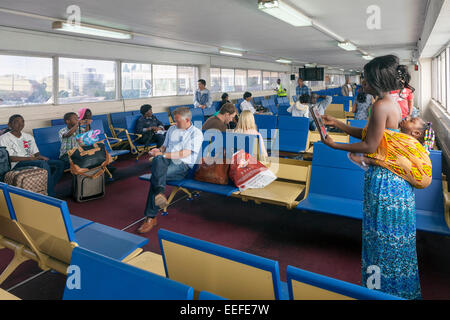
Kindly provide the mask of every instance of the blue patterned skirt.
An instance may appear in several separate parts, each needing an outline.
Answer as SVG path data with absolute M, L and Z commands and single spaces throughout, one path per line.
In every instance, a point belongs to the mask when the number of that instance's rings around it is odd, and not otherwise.
M 388 170 L 377 166 L 371 166 L 365 175 L 364 202 L 364 209 L 362 232 L 362 285 L 390 294 L 407 299 L 421 299 L 421 295 L 416 247 L 416 227 L 415 196 L 413 187 L 406 181 Z M 375 275 L 378 271 L 379 278 Z

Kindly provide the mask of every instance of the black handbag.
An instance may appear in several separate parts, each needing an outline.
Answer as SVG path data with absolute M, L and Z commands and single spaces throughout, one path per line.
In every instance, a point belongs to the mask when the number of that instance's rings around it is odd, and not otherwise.
M 112 162 L 111 157 L 107 151 L 105 146 L 103 142 L 98 142 L 90 146 L 79 146 L 69 151 L 68 154 L 70 165 L 71 173 L 75 175 L 85 175 L 87 171 L 97 168 L 102 169 L 103 173 L 106 168 L 106 166 Z M 102 173 L 101 171 L 99 175 Z

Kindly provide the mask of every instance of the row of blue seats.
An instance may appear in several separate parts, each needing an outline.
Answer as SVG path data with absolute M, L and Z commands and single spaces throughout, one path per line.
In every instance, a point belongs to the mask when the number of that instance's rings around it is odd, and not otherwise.
M 41 154 L 53 160 L 59 159 L 61 143 L 58 132 L 66 125 L 54 125 L 54 126 L 43 128 L 37 128 L 33 129 L 33 134 L 38 148 Z M 118 139 L 108 138 L 106 135 L 103 121 L 99 120 L 94 120 L 91 125 L 92 129 L 96 130 L 100 130 L 99 138 L 105 142 L 106 149 L 110 154 L 112 158 L 115 158 L 122 155 L 127 154 L 131 151 L 127 150 L 113 150 L 110 145 L 120 140 Z
M 49 268 L 49 259 L 56 261 L 56 265 L 69 264 L 73 247 L 80 247 L 117 260 L 123 260 L 143 250 L 141 248 L 148 243 L 148 239 L 70 214 L 67 203 L 61 200 L 0 183 L 0 239 L 4 248 L 12 243 L 16 244 L 15 248 L 25 247 L 33 252 L 40 268 Z M 0 283 L 6 279 L 21 263 L 29 259 L 24 259 L 22 250 L 18 250 L 10 264 L 0 276 Z M 56 271 L 65 273 L 65 268 L 63 267 Z
M 345 152 L 332 149 L 321 143 L 315 143 L 313 157 L 312 170 L 307 189 L 309 192 L 304 200 L 298 204 L 297 209 L 328 214 L 338 215 L 351 218 L 362 219 L 364 171 L 349 161 Z M 442 151 L 432 151 L 430 156 L 433 167 L 433 181 L 428 188 L 416 191 L 417 229 L 446 235 L 450 235 L 450 230 L 445 221 L 442 185 Z M 278 117 L 278 132 L 279 150 L 287 152 L 298 152 L 306 147 L 308 131 L 308 118 Z M 195 191 L 201 191 L 226 196 L 230 196 L 239 190 L 233 185 L 223 186 L 197 181 L 193 179 L 194 168 L 186 179 L 179 181 L 169 181 L 168 184 L 175 187 Z M 257 138 L 251 135 L 229 134 L 224 145 L 228 155 L 232 154 L 238 150 L 242 149 L 246 152 L 254 155 Z M 257 119 L 267 120 L 266 128 L 270 129 L 276 126 L 276 117 L 270 116 L 258 116 Z M 211 136 L 206 136 L 201 150 L 208 150 L 211 140 Z M 249 141 L 247 144 L 238 146 L 235 141 L 239 139 Z M 151 175 L 144 175 L 139 179 L 149 181 Z M 260 123 L 260 127 L 264 129 L 264 125 Z M 298 128 L 303 126 L 303 130 L 298 130 Z
M 294 300 L 356 299 L 373 300 L 398 300 L 399 298 L 342 281 L 288 266 L 286 271 L 287 283 L 281 281 L 278 262 L 215 244 L 165 230 L 160 228 L 158 235 L 166 277 L 102 256 L 81 248 L 74 248 L 71 264 L 82 270 L 80 288 L 65 288 L 64 300 L 135 299 L 193 300 L 194 291 L 200 292 L 198 300 L 222 300 L 226 299 L 267 300 Z
M 312 168 L 308 191 L 305 199 L 298 204 L 297 209 L 318 213 L 330 214 L 357 219 L 362 219 L 363 213 L 363 201 L 364 171 L 349 161 L 347 157 L 347 152 L 332 149 L 321 143 L 315 143 L 313 157 Z M 432 173 L 433 177 L 431 185 L 425 189 L 415 189 L 416 207 L 416 228 L 420 230 L 450 236 L 450 229 L 445 220 L 442 180 L 442 151 L 431 151 L 430 156 L 432 164 Z

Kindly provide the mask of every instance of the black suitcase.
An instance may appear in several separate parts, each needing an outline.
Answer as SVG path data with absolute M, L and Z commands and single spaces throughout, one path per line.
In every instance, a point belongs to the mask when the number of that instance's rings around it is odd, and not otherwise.
M 90 177 L 94 175 L 101 169 L 95 169 L 84 174 L 89 176 L 79 175 L 73 175 L 73 196 L 76 202 L 84 202 L 97 199 L 104 197 L 105 193 L 105 174 L 103 173 L 95 179 Z

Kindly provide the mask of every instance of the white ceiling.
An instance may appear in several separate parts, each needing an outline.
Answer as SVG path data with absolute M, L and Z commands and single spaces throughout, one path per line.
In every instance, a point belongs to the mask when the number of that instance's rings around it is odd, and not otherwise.
M 126 1 L 108 0 L 1 0 L 0 8 L 10 9 L 58 19 L 65 19 L 67 6 L 75 4 L 81 7 L 82 22 L 117 28 L 154 36 L 137 36 L 128 42 L 137 44 L 217 54 L 217 47 L 226 47 L 240 49 L 247 51 L 246 57 L 270 61 L 280 57 L 292 59 L 299 62 L 309 62 L 349 69 L 362 67 L 366 61 L 356 52 L 347 52 L 337 47 L 335 40 L 311 27 L 296 28 L 262 12 L 257 9 L 257 0 L 130 0 Z M 403 59 L 410 59 L 421 33 L 426 12 L 427 0 L 291 0 L 291 2 L 316 21 L 359 47 L 375 56 L 392 53 L 399 55 Z M 0 25 L 42 31 L 51 32 L 51 20 L 0 12 Z M 367 29 L 366 22 L 368 16 L 366 12 L 367 6 L 376 4 L 381 8 L 382 29 L 373 31 Z

